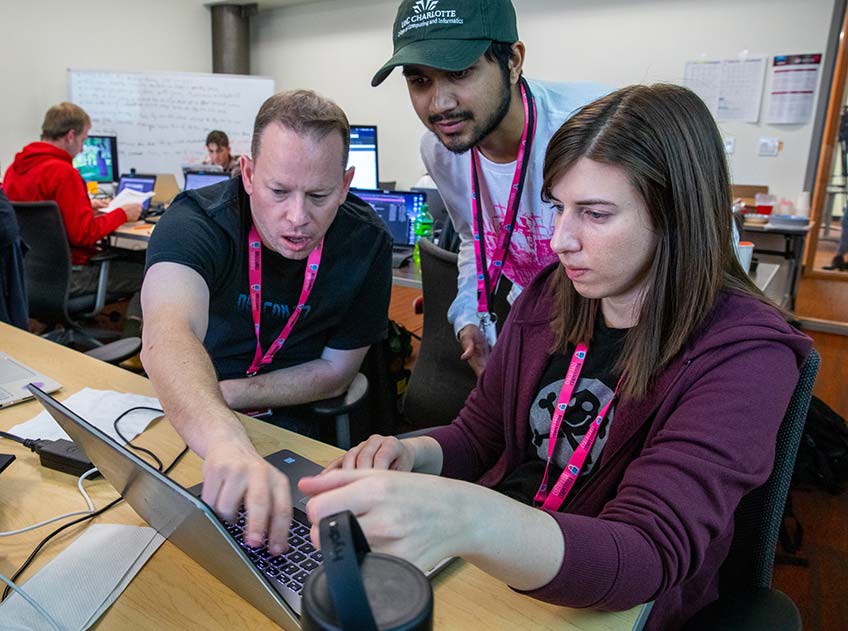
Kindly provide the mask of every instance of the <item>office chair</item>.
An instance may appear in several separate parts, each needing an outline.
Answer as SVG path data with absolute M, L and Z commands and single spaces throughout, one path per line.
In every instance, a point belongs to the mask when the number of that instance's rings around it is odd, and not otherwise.
M 771 587 L 774 561 L 779 532 L 799 445 L 820 360 L 818 353 L 813 349 L 800 370 L 799 379 L 778 432 L 774 468 L 766 483 L 743 498 L 734 515 L 735 531 L 729 555 L 720 568 L 719 587 L 719 599 L 698 612 L 685 626 L 685 631 L 704 631 L 714 629 L 747 631 L 802 630 L 800 615 L 791 598 Z
M 77 318 L 90 318 L 99 313 L 106 302 L 119 299 L 124 295 L 107 292 L 109 261 L 120 255 L 107 252 L 90 258 L 91 263 L 100 263 L 99 283 L 97 293 L 73 297 L 69 297 L 71 273 L 71 254 L 60 210 L 55 202 L 51 201 L 33 202 L 12 202 L 22 238 L 29 248 L 24 260 L 25 274 L 29 299 L 29 316 L 46 324 L 51 330 L 43 337 L 63 345 L 78 344 L 90 347 L 102 347 L 94 356 L 112 363 L 118 363 L 137 353 L 140 348 L 140 338 L 125 338 L 136 342 L 122 341 L 117 346 L 105 345 L 82 327 Z M 109 337 L 111 332 L 98 332 L 98 336 Z
M 306 419 L 318 421 L 320 425 L 320 438 L 326 442 L 334 444 L 339 448 L 347 450 L 352 446 L 352 432 L 350 416 L 365 400 L 369 390 L 368 378 L 363 373 L 357 373 L 346 392 L 339 396 L 304 404 L 290 406 L 276 409 L 274 412 L 300 420 Z M 328 432 L 324 431 L 328 421 L 332 421 L 333 439 L 329 438 Z
M 465 361 L 460 360 L 461 348 L 457 341 L 451 324 L 447 319 L 447 311 L 456 294 L 457 278 L 457 254 L 442 249 L 425 238 L 419 241 L 424 308 L 423 331 L 420 349 L 407 388 L 403 403 L 403 413 L 414 428 L 428 427 L 450 423 L 462 407 L 468 395 L 476 384 L 476 376 Z

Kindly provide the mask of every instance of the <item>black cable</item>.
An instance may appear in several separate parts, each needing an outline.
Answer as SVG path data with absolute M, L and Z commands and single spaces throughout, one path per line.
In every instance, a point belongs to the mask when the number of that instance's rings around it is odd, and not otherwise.
M 125 442 L 127 446 L 136 451 L 150 456 L 155 462 L 159 471 L 163 471 L 164 466 L 161 460 L 151 451 L 143 447 L 137 446 L 125 437 L 119 428 L 118 422 L 130 413 L 136 411 L 151 411 L 164 413 L 162 409 L 144 406 L 136 406 L 125 411 L 114 420 L 113 425 L 116 434 Z
M 24 439 L 9 433 L 0 430 L 0 437 L 1 437 L 17 442 L 21 444 L 25 444 Z
M 37 555 L 52 538 L 71 526 L 90 520 L 104 513 L 123 500 L 123 497 L 118 497 L 107 505 L 88 515 L 83 516 L 73 521 L 67 523 L 53 531 L 40 542 L 25 561 L 18 569 L 10 579 L 12 582 L 16 582 L 19 577 L 29 566 Z M 188 451 L 187 444 L 183 449 L 175 458 L 168 467 L 163 470 L 161 460 L 146 449 L 159 463 L 158 470 L 166 475 L 177 465 Z M 6 585 L 0 598 L 0 602 L 4 602 L 12 588 Z M 133 445 L 130 441 L 126 443 L 134 449 L 144 449 Z M 116 419 L 114 423 L 115 425 L 130 409 Z M 147 408 L 156 411 L 162 411 L 151 408 Z

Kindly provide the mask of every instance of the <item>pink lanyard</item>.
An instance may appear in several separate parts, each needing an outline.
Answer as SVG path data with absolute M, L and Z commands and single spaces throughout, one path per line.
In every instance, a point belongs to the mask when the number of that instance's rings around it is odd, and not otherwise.
M 298 304 L 295 310 L 290 316 L 278 337 L 264 354 L 261 347 L 260 334 L 262 271 L 261 241 L 255 226 L 252 225 L 248 240 L 249 277 L 251 308 L 256 339 L 256 351 L 252 362 L 247 372 L 248 377 L 254 376 L 260 371 L 261 367 L 271 363 L 275 355 L 283 346 L 289 336 L 306 304 L 317 277 L 324 243 L 323 239 L 308 256 L 303 285 Z
M 560 427 L 584 363 L 588 348 L 585 344 L 579 343 L 576 347 L 560 393 L 552 420 L 549 436 L 548 457 L 542 482 L 534 498 L 535 502 L 547 510 L 556 511 L 561 507 L 566 497 L 574 485 L 587 458 L 610 407 L 616 398 L 621 381 L 618 383 L 611 399 L 600 411 L 569 460 L 563 471 L 550 493 L 548 493 L 548 482 L 549 470 L 554 453 Z
M 525 117 L 525 124 L 518 153 L 516 168 L 511 188 L 506 211 L 497 246 L 494 252 L 491 264 L 487 270 L 484 234 L 484 226 L 479 181 L 479 153 L 475 146 L 471 151 L 471 171 L 472 193 L 471 199 L 477 280 L 478 313 L 489 313 L 492 295 L 496 288 L 508 253 L 509 245 L 514 228 L 526 176 L 529 165 L 533 139 L 536 131 L 536 112 L 535 103 L 526 81 L 522 79 L 520 85 Z

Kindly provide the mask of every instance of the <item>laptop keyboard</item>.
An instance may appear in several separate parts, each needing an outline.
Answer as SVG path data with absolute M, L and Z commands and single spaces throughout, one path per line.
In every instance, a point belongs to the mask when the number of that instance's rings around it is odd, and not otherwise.
M 235 524 L 224 522 L 225 526 L 256 567 L 271 580 L 299 595 L 302 591 L 303 585 L 309 574 L 320 566 L 323 559 L 322 553 L 313 546 L 309 538 L 310 527 L 294 517 L 289 528 L 288 551 L 278 556 L 273 556 L 268 549 L 266 544 L 256 548 L 250 546 L 244 541 L 246 514 L 242 507 Z

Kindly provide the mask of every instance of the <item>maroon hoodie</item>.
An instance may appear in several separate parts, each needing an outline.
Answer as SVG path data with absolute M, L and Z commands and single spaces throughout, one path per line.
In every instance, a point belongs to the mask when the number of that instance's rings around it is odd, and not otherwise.
M 733 514 L 743 496 L 766 481 L 774 462 L 777 432 L 812 341 L 787 324 L 776 310 L 741 292 L 726 290 L 721 293 L 705 324 L 657 379 L 644 399 L 620 401 L 600 461 L 587 482 L 558 512 L 551 513 L 562 530 L 565 556 L 558 575 L 548 584 L 527 594 L 535 598 L 563 606 L 623 610 L 654 600 L 646 630 L 675 629 L 718 596 L 718 570 L 727 555 L 733 534 Z M 494 487 L 524 460 L 530 438 L 528 413 L 540 379 L 548 363 L 553 340 L 550 324 L 553 304 L 547 283 L 558 263 L 543 270 L 518 298 L 485 370 L 457 419 L 451 425 L 431 430 L 445 454 L 442 475 Z
M 71 156 L 67 151 L 45 142 L 33 142 L 22 149 L 6 172 L 3 185 L 10 200 L 26 202 L 51 200 L 56 202 L 60 209 L 70 245 L 73 265 L 85 265 L 90 256 L 97 252 L 95 244 L 128 220 L 122 208 L 107 214 L 94 214 L 84 181 L 73 165 Z

